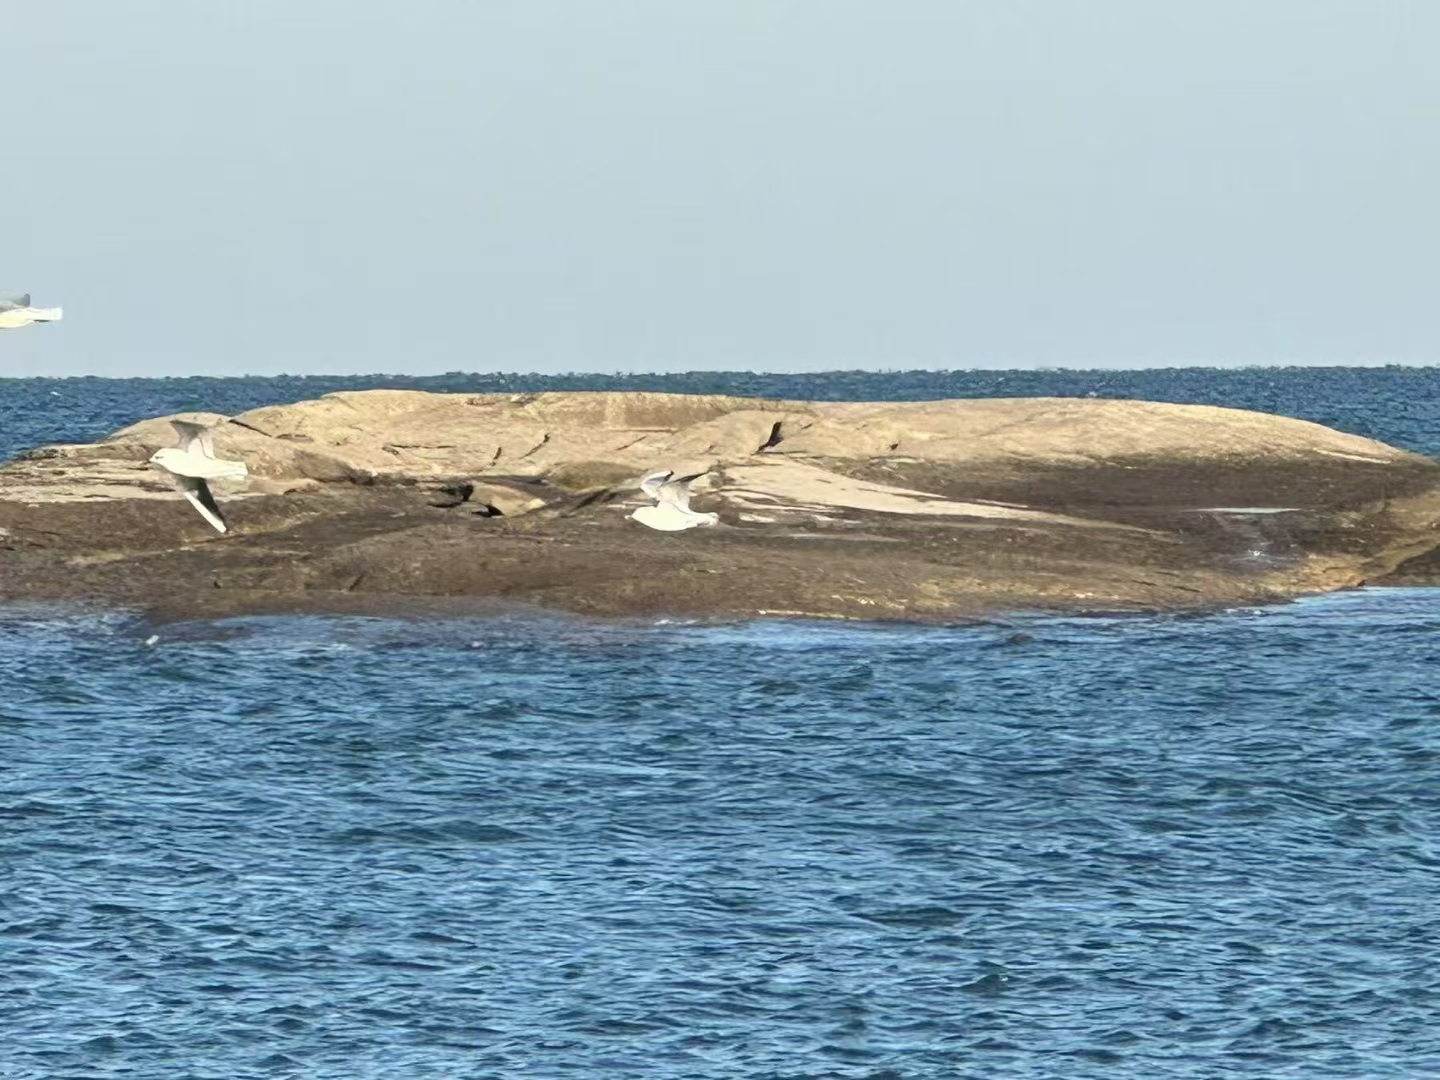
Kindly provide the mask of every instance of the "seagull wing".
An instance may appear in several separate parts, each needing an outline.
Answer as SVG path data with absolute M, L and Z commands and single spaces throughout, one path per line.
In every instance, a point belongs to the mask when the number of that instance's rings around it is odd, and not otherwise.
M 672 479 L 662 485 L 656 496 L 659 503 L 673 506 L 688 513 L 690 500 L 693 493 L 691 486 L 693 482 L 707 474 L 703 472 L 688 476 Z
M 172 420 L 171 423 L 179 439 L 179 447 L 185 454 L 198 453 L 205 457 L 214 459 L 213 436 L 210 428 L 204 425 L 188 421 Z
M 641 479 L 640 490 L 647 496 L 658 500 L 662 497 L 661 493 L 663 488 L 672 475 L 671 470 L 652 472 Z
M 211 525 L 222 534 L 228 532 L 228 526 L 205 480 L 197 478 L 176 475 L 175 480 L 178 487 L 190 502 Z
M 697 515 L 690 514 L 664 502 L 653 506 L 643 506 L 635 510 L 630 517 L 639 523 L 657 531 L 684 531 L 698 526 Z
M 21 296 L 10 298 L 0 298 L 0 311 L 26 307 L 30 306 L 30 294 L 25 294 Z
M 664 485 L 659 492 L 657 505 L 688 511 L 691 493 L 687 485 L 676 481 L 672 481 Z

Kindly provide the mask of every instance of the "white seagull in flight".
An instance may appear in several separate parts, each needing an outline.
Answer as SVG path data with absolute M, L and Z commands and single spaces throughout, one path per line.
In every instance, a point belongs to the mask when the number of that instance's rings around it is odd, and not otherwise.
M 691 484 L 705 473 L 673 479 L 671 471 L 649 473 L 641 480 L 640 489 L 648 496 L 656 500 L 656 505 L 640 507 L 628 515 L 638 522 L 658 531 L 680 531 L 696 527 L 716 525 L 720 520 L 717 513 L 702 513 L 690 510 Z
M 36 322 L 47 322 L 60 321 L 63 316 L 63 309 L 59 307 L 51 308 L 30 307 L 30 294 L 13 298 L 0 298 L 0 329 L 11 329 L 23 327 Z
M 217 460 L 214 454 L 212 428 L 188 421 L 171 420 L 179 438 L 179 446 L 159 449 L 148 461 L 170 473 L 179 489 L 209 523 L 222 534 L 228 532 L 228 527 L 210 491 L 207 480 L 243 478 L 249 474 L 244 462 Z

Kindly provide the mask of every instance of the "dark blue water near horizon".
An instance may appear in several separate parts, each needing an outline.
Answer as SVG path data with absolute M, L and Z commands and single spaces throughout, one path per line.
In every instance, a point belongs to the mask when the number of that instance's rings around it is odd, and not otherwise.
M 986 626 L 924 627 L 779 621 L 707 625 L 658 620 L 593 621 L 522 610 L 469 619 L 269 618 L 151 627 L 132 613 L 0 606 L 0 1077 L 9 1080 L 332 1078 L 1067 1078 L 1410 1078 L 1440 1075 L 1440 902 L 1440 690 L 1440 591 L 1375 589 L 1202 617 L 1017 618 Z M 1431 369 L 1119 373 L 1098 394 L 1267 407 L 1430 452 L 1440 447 Z M 340 387 L 270 380 L 0 381 L 3 450 L 98 435 L 143 416 L 189 408 L 227 412 Z M 797 397 L 949 397 L 1006 388 L 994 373 L 796 377 L 755 391 Z M 652 389 L 744 391 L 758 376 L 655 376 Z M 1026 393 L 1091 393 L 1082 373 L 1012 373 Z

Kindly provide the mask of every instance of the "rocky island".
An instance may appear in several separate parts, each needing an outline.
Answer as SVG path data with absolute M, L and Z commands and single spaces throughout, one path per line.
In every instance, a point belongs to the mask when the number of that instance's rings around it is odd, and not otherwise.
M 443 394 L 376 389 L 225 416 L 199 413 L 143 421 L 92 444 L 39 447 L 0 467 L 0 599 L 97 601 L 171 618 L 299 611 L 403 612 L 510 601 L 593 615 L 773 616 L 953 621 L 1020 609 L 1075 611 L 1181 610 L 1266 602 L 1425 572 L 1426 557 L 1440 542 L 1440 465 L 1428 458 L 1309 422 L 1225 408 L 1097 399 L 1003 399 L 884 403 L 820 403 L 652 393 Z M 217 454 L 247 463 L 249 478 L 212 484 L 233 531 L 219 536 L 147 459 L 176 440 L 170 419 L 212 424 Z M 655 469 L 696 475 L 694 508 L 719 515 L 716 526 L 672 533 L 651 531 L 627 516 L 646 501 L 638 480 Z

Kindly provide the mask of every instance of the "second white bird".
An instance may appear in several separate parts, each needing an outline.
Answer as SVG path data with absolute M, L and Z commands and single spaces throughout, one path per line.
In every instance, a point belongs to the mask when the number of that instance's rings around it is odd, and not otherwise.
M 689 504 L 692 493 L 691 484 L 705 473 L 674 479 L 672 471 L 650 473 L 641 480 L 640 490 L 657 501 L 655 505 L 639 507 L 628 516 L 649 528 L 661 531 L 680 531 L 696 527 L 716 525 L 720 520 L 717 513 L 704 513 L 691 510 Z
M 60 321 L 63 316 L 63 308 L 40 308 L 31 306 L 29 293 L 18 297 L 0 299 L 0 329 L 12 329 L 19 328 L 39 322 L 49 322 Z
M 179 438 L 179 446 L 160 449 L 148 460 L 170 474 L 179 489 L 206 520 L 219 532 L 228 533 L 228 526 L 206 482 L 213 479 L 236 479 L 248 476 L 248 470 L 244 462 L 215 459 L 212 430 L 201 424 L 176 420 L 171 422 Z

